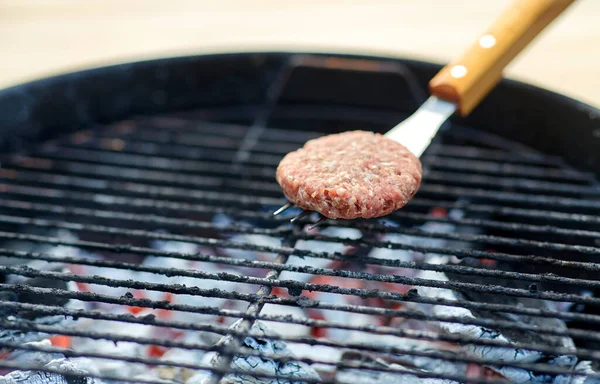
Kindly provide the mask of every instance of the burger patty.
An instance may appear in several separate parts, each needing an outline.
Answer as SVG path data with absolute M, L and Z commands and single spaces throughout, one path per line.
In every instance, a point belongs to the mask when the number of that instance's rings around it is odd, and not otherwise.
M 379 134 L 362 131 L 350 131 L 337 134 L 333 134 L 308 141 L 303 148 L 288 154 L 281 161 L 276 172 L 276 178 L 282 189 L 285 196 L 294 204 L 304 209 L 318 212 L 331 219 L 371 218 L 384 216 L 404 206 L 416 193 L 421 183 L 422 171 L 420 160 L 402 145 Z

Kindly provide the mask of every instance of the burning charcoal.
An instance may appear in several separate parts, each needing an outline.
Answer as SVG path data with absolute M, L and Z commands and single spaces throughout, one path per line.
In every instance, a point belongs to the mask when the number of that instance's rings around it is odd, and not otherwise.
M 33 304 L 40 304 L 50 306 L 56 306 L 61 307 L 68 303 L 70 299 L 63 297 L 50 294 L 46 294 L 32 293 L 25 291 L 23 292 L 17 292 L 17 301 L 19 302 Z M 31 287 L 53 288 L 63 290 L 67 290 L 68 286 L 67 282 L 48 278 L 40 277 L 24 280 L 21 283 Z M 34 312 L 28 311 L 19 311 L 16 315 L 22 318 L 33 319 L 39 315 Z
M 235 243 L 248 244 L 265 247 L 281 247 L 281 239 L 274 237 L 258 234 L 232 234 L 227 236 L 227 240 Z M 234 258 L 248 260 L 273 261 L 276 255 L 273 253 L 249 250 L 230 248 L 223 248 L 219 250 L 225 255 Z M 235 226 L 240 227 L 248 227 L 253 228 L 255 226 L 247 222 L 232 219 L 231 217 L 223 214 L 216 214 L 213 219 L 213 223 L 221 227 Z M 239 267 L 239 272 L 246 274 L 260 276 L 260 269 Z
M 259 261 L 274 262 L 277 253 L 265 251 L 250 250 L 231 248 L 218 248 L 220 254 L 231 258 L 254 261 Z M 235 234 L 227 239 L 234 243 L 245 244 L 251 244 L 257 246 L 271 248 L 276 248 L 281 247 L 281 239 L 264 235 L 250 234 Z M 240 266 L 235 266 L 235 269 L 241 274 L 258 277 L 263 277 L 266 270 L 261 268 L 257 268 Z
M 254 293 L 256 287 L 251 285 L 215 279 L 205 279 L 189 277 L 159 275 L 148 273 L 138 273 L 135 280 L 148 281 L 165 284 L 180 284 L 189 287 L 197 287 L 205 290 L 216 289 L 229 292 L 239 292 Z M 164 292 L 153 292 L 149 291 L 145 293 L 149 299 L 158 300 L 168 300 L 172 303 L 203 307 L 207 306 L 241 310 L 245 310 L 245 304 L 238 301 L 193 295 L 170 295 L 166 298 Z M 238 270 L 220 267 L 219 264 L 172 258 L 150 256 L 145 259 L 143 264 L 149 266 L 176 268 L 186 270 L 195 270 L 210 273 L 228 273 L 234 275 L 241 275 Z M 186 254 L 194 254 L 203 252 L 202 248 L 194 244 L 171 241 L 167 242 L 154 242 L 153 247 L 168 252 L 176 252 Z M 216 316 L 174 311 L 170 315 L 170 319 L 188 322 L 193 321 L 208 323 L 215 322 Z M 222 318 L 223 322 L 227 323 L 228 318 Z
M 7 249 L 23 252 L 40 253 L 57 257 L 76 257 L 80 249 L 70 246 L 48 244 L 18 240 L 4 242 L 1 246 Z M 20 229 L 18 233 L 50 237 L 67 241 L 73 241 L 78 240 L 76 235 L 64 229 L 50 229 L 26 226 Z M 39 260 L 32 260 L 25 258 L 18 258 L 14 257 L 0 256 L 0 265 L 22 265 L 26 264 L 32 268 L 43 270 L 48 270 L 55 269 L 64 265 L 54 262 L 50 262 Z M 25 277 L 17 276 L 11 276 L 13 280 L 23 279 Z
M 348 364 L 360 364 L 362 368 L 343 368 L 338 370 L 335 377 L 336 381 L 341 384 L 352 384 L 356 383 L 367 384 L 396 384 L 400 383 L 405 384 L 459 384 L 451 380 L 416 376 L 414 373 L 426 373 L 426 371 L 418 370 L 412 370 L 398 364 L 389 364 L 382 360 L 363 353 L 353 352 L 343 354 L 342 360 Z M 402 370 L 403 373 L 381 371 L 386 369 Z M 376 369 L 369 369 L 369 367 L 374 368 Z
M 403 365 L 412 367 L 426 371 L 442 375 L 459 376 L 465 376 L 467 371 L 467 365 L 448 361 L 420 356 L 408 355 L 394 355 L 393 359 Z M 425 352 L 439 352 L 442 348 L 436 350 L 427 348 L 423 348 L 411 347 L 412 350 L 419 350 Z
M 61 373 L 34 371 L 15 371 L 0 377 L 0 384 L 14 384 L 18 383 L 35 384 L 103 384 L 99 379 L 82 376 L 90 373 L 81 369 L 71 361 L 63 358 L 51 361 L 43 366 L 44 368 L 61 371 Z
M 53 360 L 64 358 L 64 354 L 53 352 L 46 352 L 34 350 L 27 350 L 20 349 L 10 352 L 3 360 L 18 362 L 19 363 L 34 364 L 42 366 Z M 38 342 L 29 342 L 23 343 L 23 346 L 50 347 L 52 345 L 50 339 L 46 339 Z
M 250 374 L 230 374 L 224 377 L 225 383 L 232 384 L 301 384 L 303 379 L 319 380 L 319 376 L 314 369 L 304 363 L 296 361 L 280 362 L 257 356 L 238 356 L 233 357 L 231 368 L 265 374 L 278 375 L 289 377 L 289 379 L 275 379 L 255 377 Z M 278 338 L 277 334 L 271 330 L 262 321 L 256 321 L 251 330 L 252 335 L 245 338 L 243 342 L 244 347 L 253 350 L 278 357 L 289 357 L 294 358 L 294 355 L 285 343 L 281 341 L 271 339 L 271 337 Z M 210 376 L 207 372 L 199 372 L 196 376 L 192 377 L 186 384 L 200 384 Z M 243 320 L 238 320 L 229 328 L 236 329 Z M 227 335 L 225 342 L 229 341 L 231 337 Z M 217 361 L 213 357 L 212 361 L 213 365 Z
M 262 308 L 261 315 L 278 316 L 284 321 L 282 322 L 263 321 L 266 325 L 274 332 L 280 335 L 288 337 L 302 337 L 310 335 L 310 327 L 299 324 L 286 322 L 284 318 L 290 316 L 299 319 L 306 319 L 306 316 L 303 310 L 297 307 L 279 305 L 267 304 Z
M 505 377 L 511 377 L 513 383 L 541 383 L 564 384 L 600 384 L 600 379 L 594 378 L 587 378 L 583 376 L 560 375 L 556 376 L 540 374 L 536 374 L 520 369 L 508 367 L 503 367 L 497 370 Z M 563 361 L 559 363 L 555 360 L 563 359 L 564 360 L 565 356 L 560 356 L 556 359 L 552 359 L 548 363 L 552 365 L 565 366 L 571 367 L 573 372 L 587 374 L 595 374 L 590 362 L 586 361 L 582 361 L 576 365 L 568 365 L 569 361 Z
M 41 333 L 35 332 L 25 332 L 18 330 L 0 330 L 0 341 L 4 342 L 8 342 L 20 344 L 24 343 L 35 342 L 46 339 L 49 335 Z
M 72 348 L 80 353 L 92 352 L 90 353 L 100 353 L 112 356 L 146 357 L 146 346 L 142 344 L 129 342 L 115 342 L 108 340 L 96 340 L 82 337 L 82 338 L 72 338 Z M 82 319 L 78 322 L 79 330 L 96 330 L 100 329 L 104 332 L 107 332 L 117 336 L 122 335 L 126 336 L 151 337 L 154 327 L 147 325 L 88 319 Z M 147 370 L 145 365 L 137 363 L 132 363 L 118 360 L 96 359 L 91 359 L 100 373 L 106 374 L 117 375 L 125 377 L 132 377 Z
M 376 258 L 391 260 L 412 261 L 418 262 L 423 261 L 425 255 L 419 252 L 398 249 L 376 248 L 371 251 L 370 256 Z M 423 246 L 424 242 L 422 237 L 408 235 L 395 233 L 389 233 L 379 236 L 380 241 L 406 245 Z M 431 221 L 425 223 L 417 228 L 425 232 L 446 233 L 456 232 L 456 225 Z M 428 238 L 426 242 L 426 246 L 433 247 L 446 247 L 449 245 L 447 239 L 432 238 Z M 402 276 L 414 276 L 418 271 L 414 269 L 401 269 L 400 271 Z M 397 227 L 397 224 L 388 221 L 386 224 L 392 227 Z M 460 215 L 454 209 L 449 215 Z
M 146 381 L 159 383 L 164 384 L 179 384 L 182 382 L 178 382 L 166 379 L 162 379 L 158 377 L 157 378 L 157 374 L 155 370 L 151 370 L 151 371 L 141 374 L 137 375 L 132 378 L 135 380 L 139 380 L 140 382 L 144 382 Z M 110 382 L 109 384 L 121 384 L 120 382 L 118 383 L 114 383 Z M 134 384 L 138 384 L 135 381 Z
M 429 352 L 457 352 L 458 348 L 454 345 L 446 343 L 430 341 L 409 339 L 383 334 L 373 334 L 365 332 L 355 332 L 351 341 L 368 346 L 378 345 L 386 347 L 397 347 L 408 351 Z M 465 376 L 467 373 L 467 365 L 449 361 L 410 354 L 408 353 L 404 354 L 396 353 L 390 354 L 384 353 L 375 356 L 389 364 L 398 364 L 410 369 L 414 369 L 421 370 L 442 375 Z M 431 331 L 427 328 L 426 323 L 420 322 L 419 326 L 412 326 L 412 329 L 425 332 Z M 411 328 L 408 323 L 405 329 Z M 348 351 L 344 356 L 351 354 Z M 363 355 L 369 355 L 364 352 Z
M 72 309 L 81 307 L 83 303 L 50 294 L 33 294 L 27 291 L 9 290 L 0 292 L 0 300 L 4 301 L 46 305 L 58 307 L 72 308 Z M 75 321 L 71 317 L 67 317 L 62 315 L 55 315 L 47 316 L 31 310 L 19 310 L 7 309 L 0 312 L 0 319 L 7 320 L 13 322 L 31 322 L 43 325 L 58 325 L 66 327 L 74 325 Z M 24 343 L 40 341 L 49 338 L 48 334 L 32 331 L 27 331 L 15 329 L 0 329 L 0 340 L 20 343 Z M 23 280 L 20 282 L 32 287 L 53 288 L 64 290 L 72 290 L 76 288 L 74 284 L 46 278 L 35 278 Z
M 330 254 L 337 253 L 343 253 L 348 247 L 340 242 L 305 240 L 297 240 L 295 247 L 296 249 L 320 253 L 326 252 Z M 292 255 L 285 264 L 297 266 L 308 266 L 318 268 L 325 268 L 331 263 L 331 259 L 308 257 L 300 257 Z M 358 229 L 347 228 L 329 227 L 320 230 L 320 234 L 328 236 L 346 239 L 357 239 L 361 237 L 361 233 Z M 280 275 L 280 280 L 294 280 L 304 282 L 308 282 L 314 275 L 287 271 L 283 271 Z
M 300 383 L 302 378 L 315 379 L 319 379 L 318 375 L 311 367 L 304 363 L 291 361 L 282 363 L 256 356 L 236 356 L 233 360 L 231 366 L 238 369 L 288 376 L 292 379 L 288 383 Z M 246 337 L 244 341 L 244 346 L 263 353 L 284 357 L 293 357 L 292 353 L 284 342 L 270 339 L 269 336 L 274 337 L 279 337 L 276 333 L 270 330 L 264 323 L 258 321 L 252 326 L 251 333 L 253 336 Z M 243 383 L 251 377 L 247 375 L 230 375 L 226 378 L 232 383 Z M 282 380 L 278 380 L 262 379 L 258 380 L 254 378 L 256 383 L 282 383 Z M 232 327 L 234 330 L 241 321 L 238 321 Z
M 18 302 L 18 294 L 11 290 L 7 290 L 5 291 L 0 291 L 0 302 Z M 14 315 L 18 312 L 18 310 L 14 308 L 1 308 L 0 306 L 0 318 L 4 318 L 9 316 Z
M 549 356 L 541 352 L 524 350 L 508 347 L 504 348 L 474 345 L 466 345 L 461 348 L 467 353 L 474 357 L 498 361 L 497 365 L 488 367 L 512 382 L 519 383 L 562 383 L 565 379 L 561 376 L 550 376 L 527 371 L 522 369 L 501 366 L 502 362 L 541 363 L 571 368 L 579 364 L 581 369 L 592 369 L 586 362 L 577 362 L 577 358 L 571 355 Z M 478 326 L 455 323 L 439 322 L 440 331 L 444 333 L 464 335 L 474 339 L 500 340 L 509 343 L 513 342 L 544 345 L 576 349 L 573 340 L 568 337 L 516 330 L 507 330 L 499 331 Z M 560 330 L 567 330 L 566 324 L 562 320 L 555 318 L 545 318 L 479 310 L 475 311 L 459 307 L 415 305 L 427 312 L 432 312 L 436 315 L 469 318 L 483 318 L 517 322 L 523 324 L 529 324 L 533 327 L 538 326 Z M 550 309 L 545 301 L 527 298 L 472 292 L 456 292 L 451 290 L 425 287 L 420 287 L 420 293 L 426 296 L 451 300 L 507 304 L 516 307 L 523 307 L 543 309 Z M 423 271 L 418 277 L 425 279 L 446 281 L 450 279 L 456 279 L 485 285 L 492 284 L 510 287 L 514 287 L 516 283 L 512 281 L 479 277 L 475 275 L 465 276 L 456 276 L 452 274 L 429 271 Z M 447 257 L 429 255 L 427 262 L 434 264 L 444 264 L 449 262 Z M 571 384 L 577 382 L 577 378 L 571 378 Z M 469 260 L 464 260 L 460 263 L 469 263 Z
M 19 330 L 7 329 L 0 329 L 0 341 L 5 341 L 13 343 L 24 343 L 40 341 L 48 338 L 50 335 L 39 332 L 31 332 Z M 69 326 L 75 324 L 72 319 L 59 315 L 55 316 L 46 316 L 37 318 L 34 320 L 22 319 L 11 316 L 6 319 L 12 321 L 19 320 L 25 322 L 30 322 L 32 321 L 38 324 L 49 325 L 56 325 Z
M 170 383 L 186 383 L 197 372 L 192 369 L 166 365 L 155 368 L 148 376 L 160 379 Z M 170 348 L 160 359 L 166 363 L 185 364 L 196 364 L 203 359 L 205 352 L 201 350 L 197 350 Z M 184 339 L 190 342 L 196 343 L 197 336 L 195 337 L 190 333 Z
M 73 247 L 59 245 L 59 246 L 22 241 L 10 241 L 1 245 L 4 247 L 16 251 L 38 253 L 59 257 L 77 257 L 79 250 Z M 15 301 L 32 304 L 40 304 L 54 306 L 64 306 L 70 299 L 50 294 L 31 293 L 26 291 L 8 291 L 6 290 L 2 292 L 3 298 L 7 298 L 11 301 Z M 69 290 L 68 282 L 44 277 L 36 277 L 32 278 L 19 275 L 9 275 L 5 277 L 5 282 L 9 284 L 22 284 L 28 286 Z M 30 268 L 45 271 L 63 271 L 65 265 L 60 263 L 35 260 L 31 260 L 26 258 L 6 257 L 0 257 L 0 265 L 26 265 Z M 26 227 L 22 231 L 28 233 L 56 238 L 69 241 L 73 240 L 77 240 L 76 236 L 65 230 L 50 230 Z M 36 317 L 35 313 L 21 311 L 15 315 L 24 318 L 32 319 Z M 7 297 L 6 295 L 17 296 L 12 298 Z
M 287 343 L 289 349 L 293 351 L 295 356 L 299 359 L 303 359 L 306 358 L 315 360 L 321 362 L 335 364 L 339 362 L 343 351 L 339 348 L 335 348 L 321 345 L 312 345 L 301 343 Z M 334 374 L 335 366 L 327 364 L 322 364 L 316 363 L 311 365 L 311 366 L 322 378 L 326 376 L 331 376 Z

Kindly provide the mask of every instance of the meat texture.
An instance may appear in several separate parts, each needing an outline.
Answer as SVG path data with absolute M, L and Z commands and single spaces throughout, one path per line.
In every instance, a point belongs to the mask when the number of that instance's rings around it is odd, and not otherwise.
M 284 157 L 277 168 L 276 177 L 285 195 L 291 202 L 304 209 L 318 212 L 331 219 L 339 219 L 372 218 L 384 216 L 404 206 L 416 193 L 421 183 L 422 169 L 420 161 L 404 146 L 379 134 L 363 131 L 350 131 L 337 134 L 333 134 L 308 141 L 303 148 L 288 154 Z

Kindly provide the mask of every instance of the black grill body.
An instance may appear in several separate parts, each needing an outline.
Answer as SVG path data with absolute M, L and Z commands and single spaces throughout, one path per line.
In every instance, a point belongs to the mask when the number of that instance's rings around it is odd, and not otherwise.
M 385 132 L 414 111 L 427 98 L 426 84 L 441 66 L 414 61 L 332 55 L 260 53 L 176 58 L 101 68 L 34 82 L 0 92 L 0 347 L 6 353 L 0 364 L 8 375 L 43 375 L 46 380 L 92 382 L 361 382 L 474 383 L 478 382 L 593 383 L 600 379 L 598 360 L 600 220 L 600 126 L 598 110 L 562 96 L 514 81 L 503 81 L 468 119 L 451 119 L 422 158 L 425 181 L 409 206 L 381 220 L 331 221 L 314 230 L 306 230 L 311 218 L 289 225 L 294 212 L 275 218 L 270 213 L 285 202 L 273 177 L 280 158 L 313 137 L 354 129 Z

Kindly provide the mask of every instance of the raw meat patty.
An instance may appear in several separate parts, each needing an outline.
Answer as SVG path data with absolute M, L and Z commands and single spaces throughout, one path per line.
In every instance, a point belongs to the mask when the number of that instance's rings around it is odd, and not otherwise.
M 362 131 L 349 131 L 343 133 L 329 135 L 308 141 L 303 148 L 288 154 L 284 157 L 277 168 L 276 177 L 286 197 L 294 204 L 304 209 L 318 212 L 331 219 L 371 218 L 384 216 L 404 206 L 416 193 L 421 183 L 422 171 L 420 160 L 402 145 L 379 134 Z

